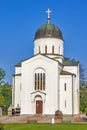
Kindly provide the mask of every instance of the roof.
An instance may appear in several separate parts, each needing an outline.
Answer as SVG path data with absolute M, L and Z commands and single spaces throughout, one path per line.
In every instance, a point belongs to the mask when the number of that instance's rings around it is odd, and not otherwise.
M 34 40 L 41 38 L 57 38 L 63 40 L 62 32 L 61 31 L 58 27 L 53 24 L 49 23 L 50 24 L 46 23 L 48 24 L 44 24 L 40 27 L 38 29 L 35 34 L 35 36 Z
M 78 66 L 79 63 L 80 62 L 74 59 L 65 58 L 63 62 L 63 65 L 66 66 Z
M 23 61 L 18 62 L 15 66 L 16 67 L 21 67 L 21 62 Z
M 76 75 L 73 73 L 71 73 L 67 71 L 62 70 L 60 73 L 60 75 Z
M 21 73 L 17 73 L 19 74 L 13 74 L 13 76 L 21 76 Z
M 38 92 L 46 95 L 47 94 L 41 91 L 38 90 L 31 93 L 32 94 L 37 93 Z
M 47 56 L 43 54 L 35 54 L 37 55 L 33 55 L 32 57 L 25 58 L 27 59 L 22 60 L 15 65 L 15 67 L 21 67 L 22 62 L 23 62 L 34 57 L 38 55 L 41 55 L 47 58 L 59 63 L 60 65 L 61 63 L 60 62 L 54 59 Z

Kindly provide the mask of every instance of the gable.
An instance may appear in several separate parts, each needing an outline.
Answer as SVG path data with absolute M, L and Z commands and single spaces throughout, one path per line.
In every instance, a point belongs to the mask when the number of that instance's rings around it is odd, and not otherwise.
M 42 60 L 48 62 L 52 62 L 50 63 L 54 62 L 57 63 L 59 62 L 55 60 L 51 58 L 50 58 L 47 56 L 41 54 L 37 54 L 39 55 L 36 55 L 30 58 L 26 59 L 21 62 L 22 64 L 27 63 L 34 62 L 38 60 Z

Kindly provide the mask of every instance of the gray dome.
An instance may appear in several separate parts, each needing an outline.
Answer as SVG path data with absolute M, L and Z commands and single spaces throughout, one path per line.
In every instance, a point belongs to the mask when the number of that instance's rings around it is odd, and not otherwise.
M 40 27 L 38 27 L 40 28 L 36 31 L 34 40 L 41 38 L 57 38 L 63 40 L 62 32 L 61 31 L 58 27 L 53 24 L 48 23 L 50 24 L 45 24 Z

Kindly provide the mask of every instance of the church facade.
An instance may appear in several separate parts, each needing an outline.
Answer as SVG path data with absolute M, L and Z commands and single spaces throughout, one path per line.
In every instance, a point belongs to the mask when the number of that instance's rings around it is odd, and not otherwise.
M 13 81 L 12 100 L 12 104 L 14 109 L 18 107 L 19 105 L 21 111 L 20 112 L 21 115 L 33 115 L 37 114 L 48 115 L 54 115 L 57 110 L 61 110 L 64 115 L 77 115 L 79 112 L 78 94 L 79 86 L 79 63 L 78 61 L 73 59 L 65 58 L 63 53 L 64 49 L 64 42 L 61 30 L 55 25 L 51 23 L 50 22 L 50 16 L 48 12 L 48 22 L 39 27 L 35 34 L 34 41 L 34 56 L 31 57 L 21 61 L 17 64 L 15 66 L 15 73 L 13 76 Z

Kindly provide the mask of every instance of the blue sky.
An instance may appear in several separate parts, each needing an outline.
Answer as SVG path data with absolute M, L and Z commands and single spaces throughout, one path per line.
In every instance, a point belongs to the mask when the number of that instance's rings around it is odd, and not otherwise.
M 0 0 L 0 68 L 2 68 L 6 71 L 5 82 L 6 82 L 12 83 L 12 74 L 14 74 L 14 65 L 18 63 L 20 61 L 27 58 L 32 56 L 33 54 L 33 41 L 35 33 L 38 28 L 38 27 L 47 22 L 46 17 L 47 19 L 47 15 L 45 12 L 49 7 L 52 11 L 51 16 L 51 23 L 52 23 L 58 26 L 61 30 L 62 31 L 65 43 L 64 44 L 64 56 L 75 59 L 79 60 L 84 67 L 87 68 L 87 0 Z

